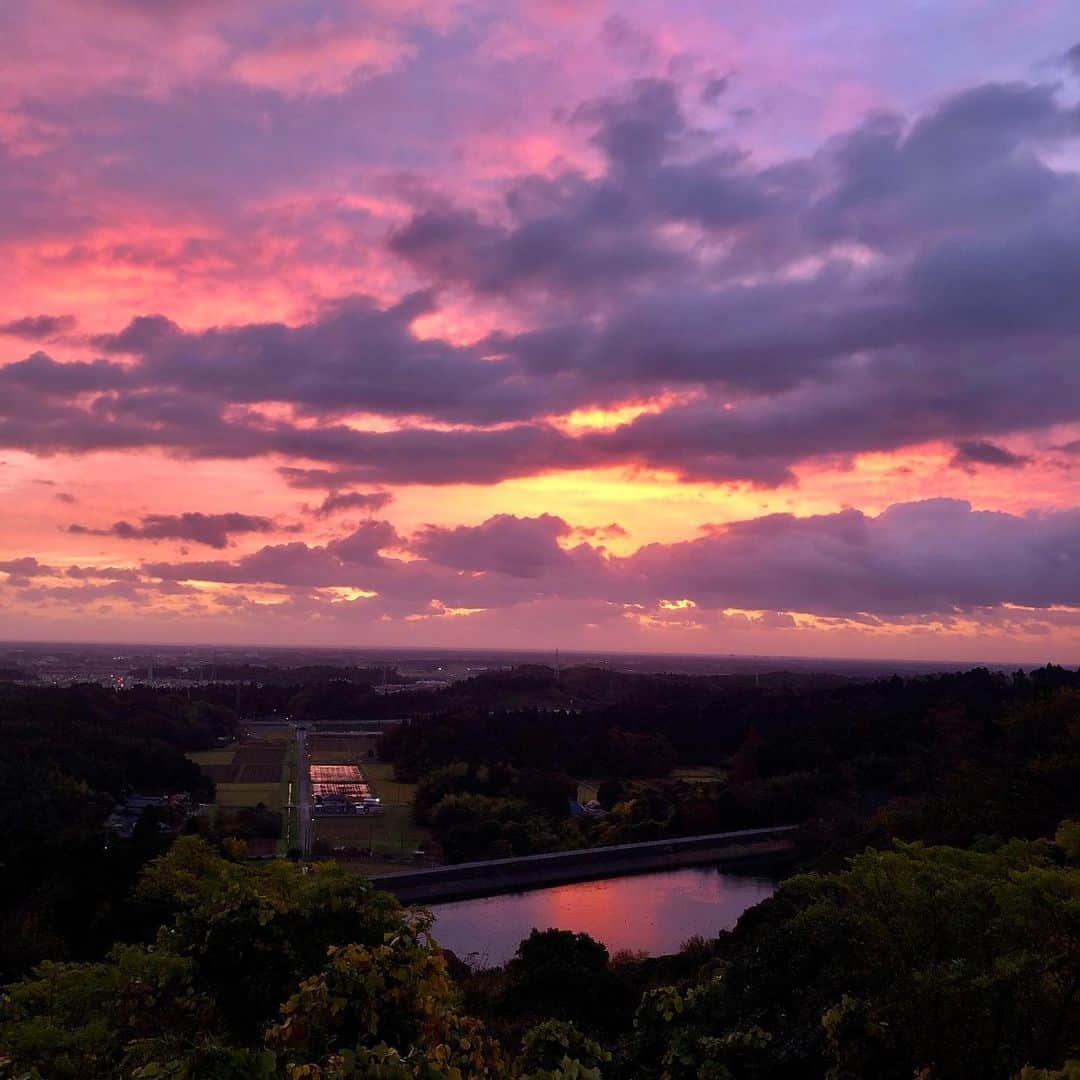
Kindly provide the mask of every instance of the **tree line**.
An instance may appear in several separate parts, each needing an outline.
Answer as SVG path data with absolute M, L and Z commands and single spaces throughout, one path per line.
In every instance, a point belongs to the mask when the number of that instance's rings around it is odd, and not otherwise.
M 425 695 L 385 745 L 401 774 L 418 780 L 416 810 L 456 858 L 785 820 L 802 820 L 798 870 L 729 933 L 691 941 L 671 957 L 610 956 L 602 944 L 566 931 L 538 928 L 503 968 L 473 971 L 431 941 L 430 920 L 333 865 L 249 864 L 227 831 L 169 839 L 146 829 L 121 851 L 103 845 L 102 819 L 124 789 L 204 784 L 182 755 L 234 733 L 238 718 L 213 688 L 188 696 L 150 689 L 0 687 L 0 787 L 4 988 L 0 995 L 0 1076 L 115 1078 L 436 1078 L 814 1080 L 1077 1080 L 1080 1058 L 1080 674 L 1050 666 L 1010 676 L 979 670 L 948 676 L 856 682 L 804 679 L 754 682 L 528 669 Z M 574 819 L 563 805 L 588 768 L 607 817 Z

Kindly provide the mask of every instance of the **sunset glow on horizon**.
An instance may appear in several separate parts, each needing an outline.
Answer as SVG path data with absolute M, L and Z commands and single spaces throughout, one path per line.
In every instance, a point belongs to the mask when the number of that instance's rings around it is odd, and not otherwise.
M 0 605 L 5 639 L 620 650 L 1075 663 L 1080 642 L 1080 46 L 1071 5 L 1007 0 L 994 5 L 739 4 L 449 0 L 238 3 L 18 0 L 0 10 Z

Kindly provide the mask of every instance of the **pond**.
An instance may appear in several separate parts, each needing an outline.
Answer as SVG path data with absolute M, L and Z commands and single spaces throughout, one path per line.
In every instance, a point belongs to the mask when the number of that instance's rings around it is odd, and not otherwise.
M 722 930 L 731 929 L 745 910 L 772 895 L 777 883 L 765 878 L 731 874 L 714 867 L 701 866 L 603 879 L 468 900 L 429 905 L 435 917 L 433 933 L 439 944 L 474 966 L 500 966 L 513 956 L 519 942 L 534 929 L 556 928 L 586 933 L 605 944 L 611 954 L 628 949 L 657 956 L 677 952 L 685 940 L 698 934 L 710 938 Z

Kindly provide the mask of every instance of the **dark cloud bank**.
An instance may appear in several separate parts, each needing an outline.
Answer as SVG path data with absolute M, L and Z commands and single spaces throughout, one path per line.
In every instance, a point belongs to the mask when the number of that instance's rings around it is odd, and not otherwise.
M 685 477 L 773 485 L 787 482 L 798 462 L 941 439 L 957 444 L 957 463 L 969 468 L 1018 464 L 1000 438 L 1080 418 L 1080 181 L 1054 156 L 1080 135 L 1080 116 L 1050 85 L 988 84 L 958 93 L 915 121 L 877 114 L 807 157 L 758 166 L 746 152 L 692 127 L 671 81 L 639 81 L 620 97 L 583 103 L 572 115 L 606 163 L 598 174 L 529 175 L 510 184 L 498 213 L 484 214 L 429 194 L 389 240 L 389 249 L 431 285 L 385 309 L 366 297 L 343 298 L 303 325 L 253 324 L 190 332 L 157 314 L 95 340 L 100 360 L 60 364 L 41 351 L 0 368 L 0 445 L 43 454 L 157 446 L 181 455 L 236 458 L 275 454 L 321 463 L 296 473 L 291 483 L 318 473 L 333 496 L 319 511 L 380 508 L 344 487 L 374 483 L 486 483 L 545 470 L 626 464 L 666 468 Z M 416 337 L 413 321 L 437 309 L 443 289 L 513 306 L 529 330 L 494 333 L 469 346 Z M 546 419 L 576 407 L 647 398 L 677 390 L 680 403 L 611 431 L 571 435 Z M 62 317 L 39 316 L 10 323 L 4 331 L 42 340 L 64 329 Z M 341 421 L 357 411 L 397 418 L 401 430 L 364 432 Z M 293 409 L 294 421 L 263 406 L 283 402 Z

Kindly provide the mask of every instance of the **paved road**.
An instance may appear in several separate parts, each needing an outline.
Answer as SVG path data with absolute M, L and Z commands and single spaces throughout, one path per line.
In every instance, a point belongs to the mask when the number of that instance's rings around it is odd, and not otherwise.
M 297 792 L 295 801 L 296 805 L 298 826 L 297 843 L 303 858 L 310 858 L 312 839 L 312 803 L 310 787 L 309 760 L 306 745 L 306 729 L 299 725 L 296 730 L 297 742 Z

